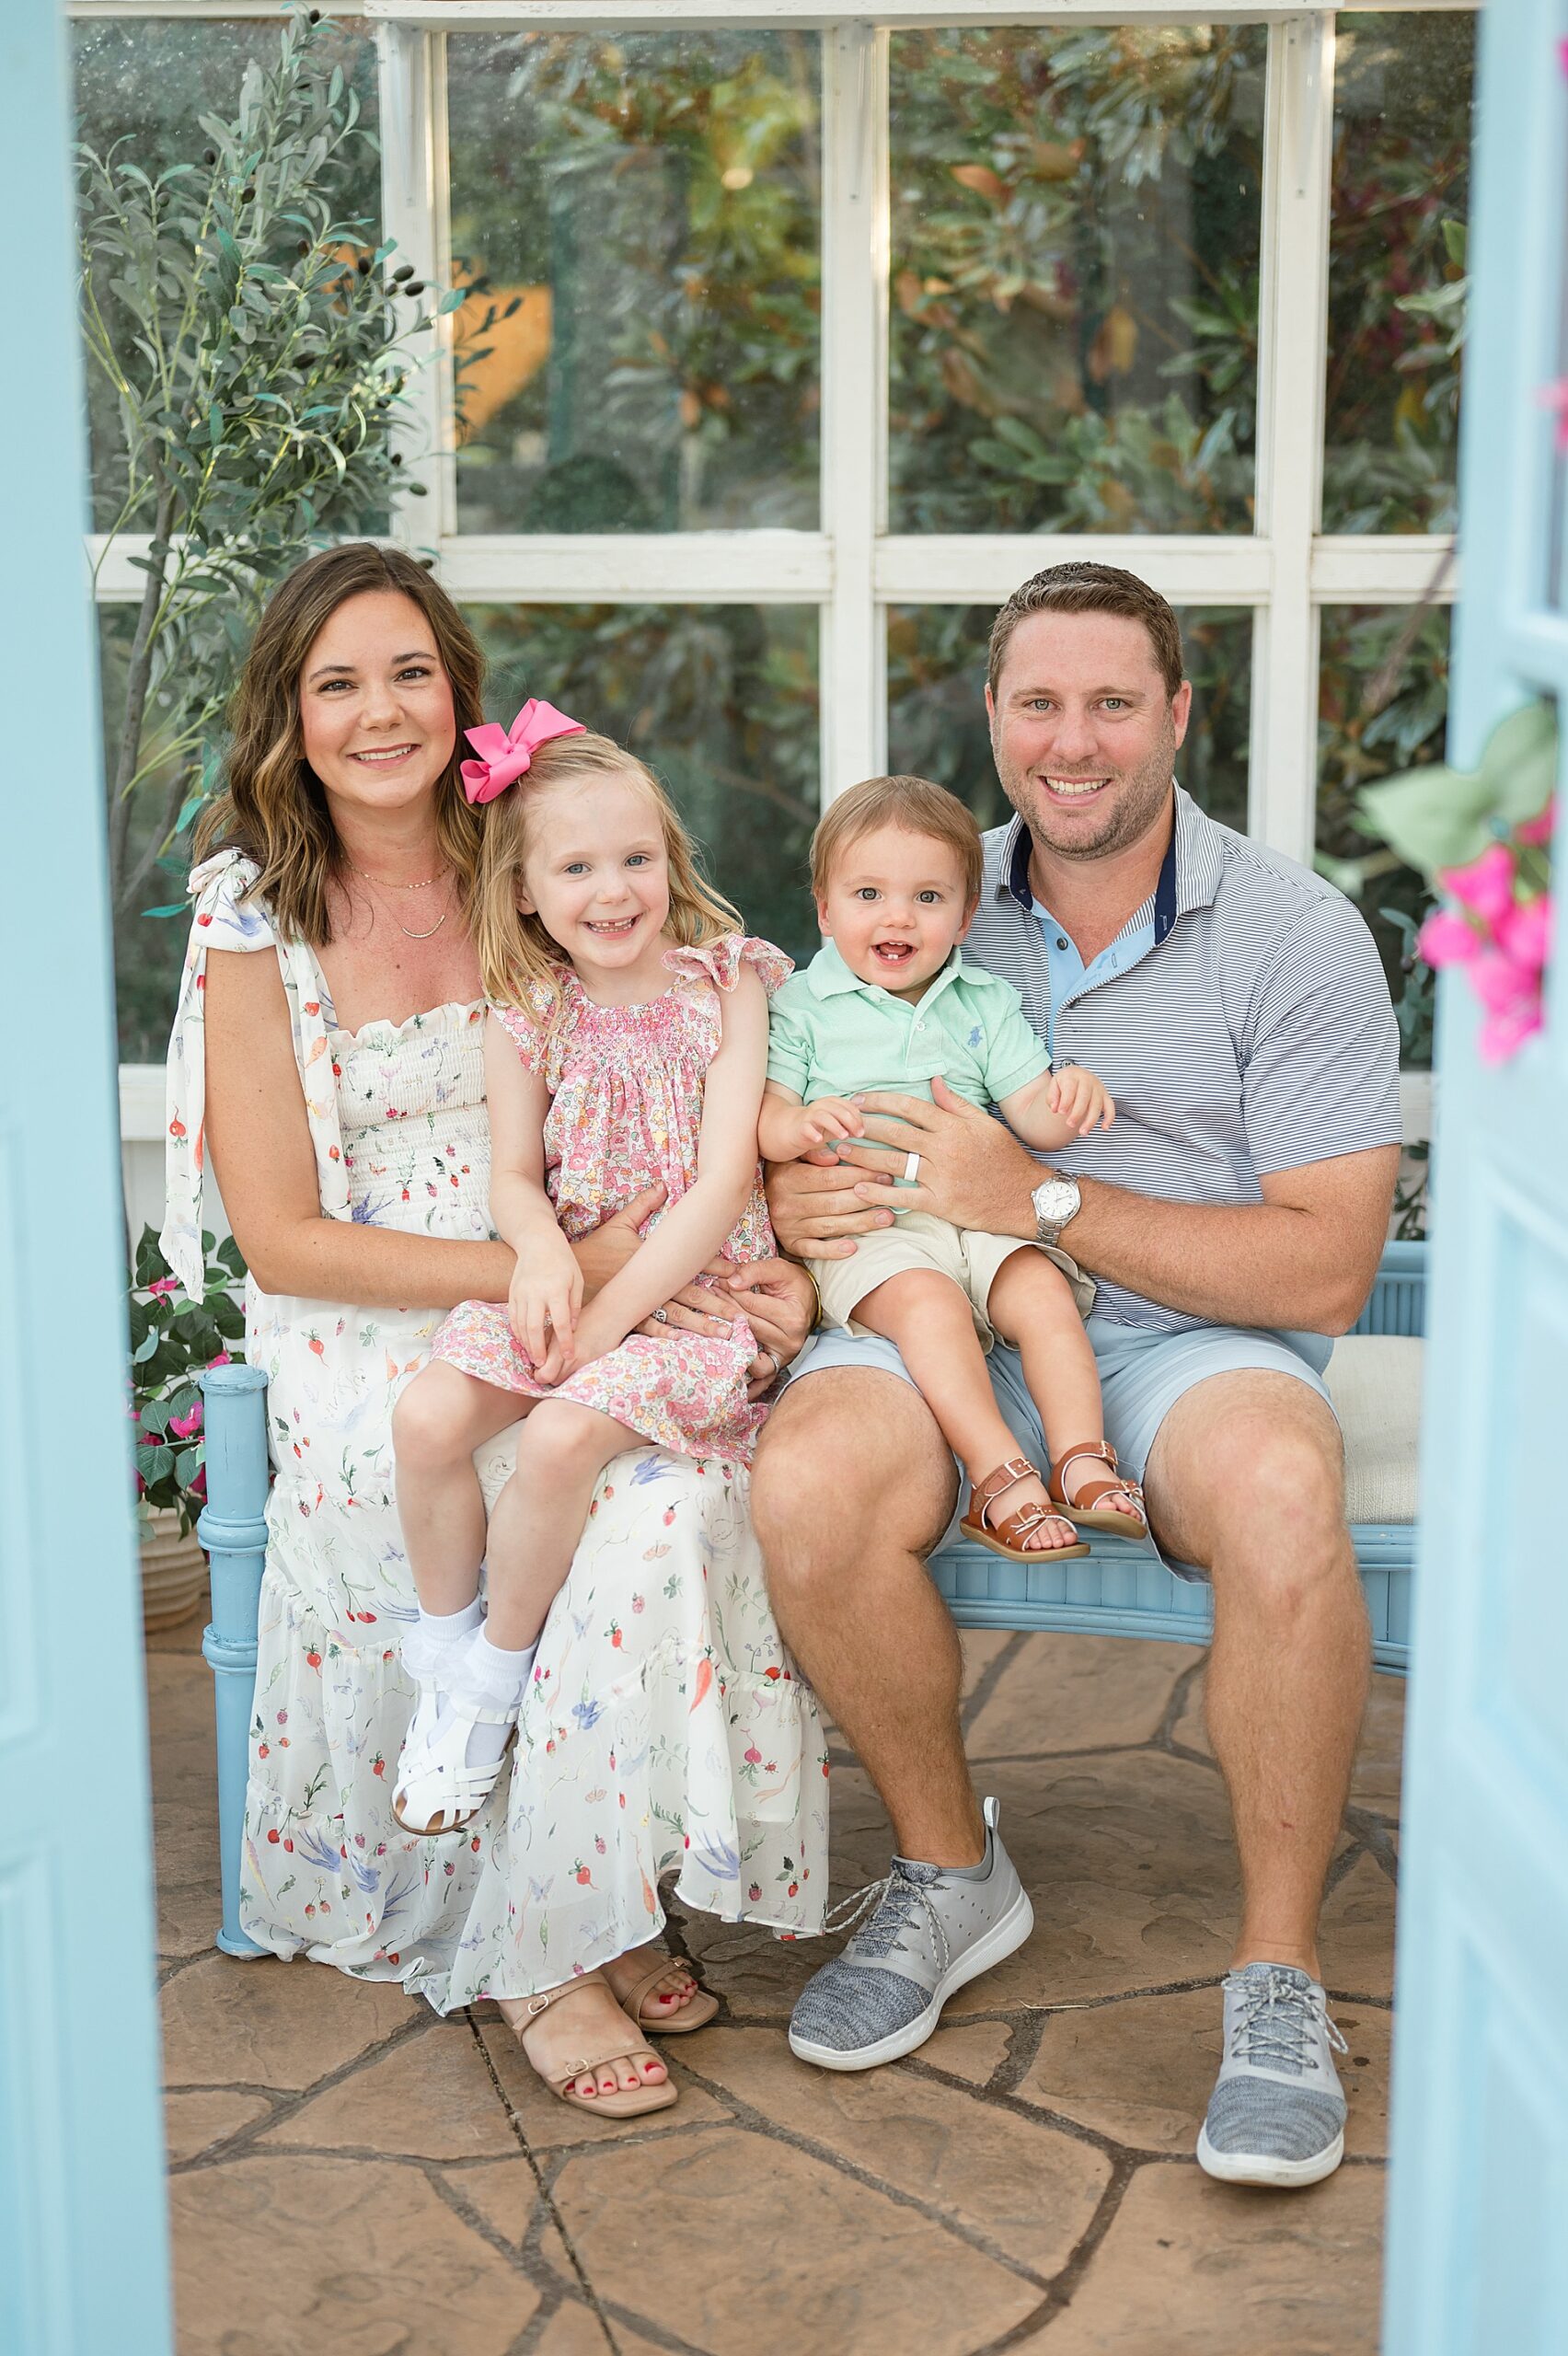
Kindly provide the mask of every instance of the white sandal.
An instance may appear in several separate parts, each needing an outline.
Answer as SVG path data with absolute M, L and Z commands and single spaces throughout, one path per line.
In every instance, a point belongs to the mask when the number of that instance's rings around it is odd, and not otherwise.
M 403 1829 L 421 1837 L 461 1832 L 483 1807 L 501 1775 L 516 1737 L 516 1712 L 489 1709 L 456 1701 L 449 1692 L 445 1695 L 446 1714 L 439 1727 L 417 1750 L 406 1739 L 392 1798 L 393 1815 Z M 467 1764 L 467 1752 L 470 1730 L 478 1724 L 509 1727 L 506 1743 L 495 1760 L 478 1767 Z

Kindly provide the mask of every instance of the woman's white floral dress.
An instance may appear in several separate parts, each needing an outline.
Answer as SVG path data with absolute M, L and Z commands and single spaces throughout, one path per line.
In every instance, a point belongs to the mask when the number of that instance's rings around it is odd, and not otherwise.
M 575 1564 L 545 1629 L 510 1773 L 465 1837 L 415 1840 L 391 1815 L 390 1784 L 413 1698 L 398 1644 L 416 1610 L 394 1502 L 390 1409 L 443 1319 L 441 1309 L 386 1311 L 266 1295 L 247 1285 L 247 1356 L 266 1370 L 273 1483 L 261 1600 L 241 1908 L 249 1934 L 280 1956 L 306 1955 L 362 1977 L 397 1979 L 444 2011 L 485 1995 L 526 1996 L 651 1938 L 663 1923 L 658 1884 L 669 1873 L 685 1905 L 801 1934 L 819 1930 L 826 1892 L 827 1759 L 814 1703 L 779 1646 L 749 1523 L 744 1468 L 633 1450 L 606 1468 Z M 190 1288 L 201 1285 L 205 952 L 275 950 L 288 1001 L 325 1215 L 448 1238 L 490 1236 L 481 1005 L 455 1006 L 348 1034 L 337 1028 L 321 969 L 306 946 L 279 942 L 263 909 L 242 899 L 256 870 L 231 852 L 194 873 L 195 916 L 169 1057 L 167 1259 Z M 491 1498 L 507 1471 L 505 1437 L 480 1459 Z

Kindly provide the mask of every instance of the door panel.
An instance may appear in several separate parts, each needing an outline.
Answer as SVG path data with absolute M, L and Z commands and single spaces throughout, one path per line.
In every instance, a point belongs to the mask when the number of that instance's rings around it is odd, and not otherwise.
M 5 641 L 18 691 L 7 703 L 3 791 L 8 890 L 0 928 L 0 978 L 8 1085 L 0 1090 L 0 2350 L 11 2356 L 164 2356 L 170 2346 L 155 2007 L 151 1843 L 139 1600 L 127 1441 L 123 1281 L 103 803 L 90 595 L 83 557 L 86 498 L 63 12 L 54 0 L 6 0 L 0 13 L 0 217 L 24 225 L 26 292 L 0 377 L 0 538 L 6 568 Z
M 1560 821 L 1554 947 L 1545 1033 L 1500 1068 L 1477 1058 L 1478 1008 L 1463 977 L 1446 974 L 1439 991 L 1439 1088 L 1420 1553 L 1412 1642 L 1397 2003 L 1385 2347 L 1391 2356 L 1562 2356 L 1568 2350 L 1568 1542 L 1561 1504 L 1568 1444 L 1568 905 Z M 1527 700 L 1544 697 L 1568 716 L 1568 627 L 1560 609 L 1566 481 L 1540 389 L 1561 374 L 1568 267 L 1568 89 L 1558 51 L 1568 26 L 1562 0 L 1493 0 L 1482 15 L 1472 282 L 1460 482 L 1465 586 L 1458 617 L 1450 758 L 1472 768 L 1494 722 Z

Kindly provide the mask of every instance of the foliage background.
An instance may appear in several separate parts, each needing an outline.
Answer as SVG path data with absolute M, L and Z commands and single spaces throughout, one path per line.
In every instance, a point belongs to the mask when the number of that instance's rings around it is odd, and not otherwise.
M 1253 495 L 1263 37 L 1258 27 L 923 32 L 894 35 L 891 510 L 893 529 L 1246 531 Z M 816 522 L 820 367 L 820 165 L 817 40 L 805 34 L 631 37 L 451 34 L 453 253 L 459 269 L 523 301 L 498 330 L 458 314 L 470 366 L 470 428 L 458 462 L 459 527 L 468 530 L 673 529 Z M 1474 20 L 1423 14 L 1355 17 L 1338 27 L 1324 528 L 1436 531 L 1451 522 L 1458 383 L 1452 326 L 1461 293 Z M 796 607 L 484 608 L 475 617 L 496 662 L 490 707 L 505 720 L 526 691 L 586 708 L 661 764 L 748 918 L 798 949 L 810 941 L 800 863 L 817 798 L 815 613 Z M 1447 681 L 1447 616 L 1331 609 L 1322 617 L 1320 854 L 1367 908 L 1396 982 L 1416 879 L 1383 865 L 1352 820 L 1353 790 L 1376 773 L 1439 755 Z M 890 755 L 950 779 L 990 819 L 997 801 L 976 710 L 987 615 L 953 606 L 889 615 Z M 137 27 L 133 56 L 121 26 L 74 26 L 84 117 L 113 116 L 167 152 L 240 55 L 276 37 L 265 25 Z M 1244 821 L 1251 640 L 1245 615 L 1214 609 L 1183 617 L 1201 714 L 1181 773 L 1209 808 Z M 179 949 L 172 926 L 121 956 L 122 1052 L 156 1058 Z M 1420 1057 L 1422 1015 L 1410 1008 L 1408 1046 Z

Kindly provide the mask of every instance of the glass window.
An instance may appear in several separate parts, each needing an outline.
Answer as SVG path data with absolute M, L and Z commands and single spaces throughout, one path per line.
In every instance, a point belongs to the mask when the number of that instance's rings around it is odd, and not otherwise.
M 1322 528 L 1330 532 L 1438 532 L 1454 528 L 1460 337 L 1462 333 L 1476 23 L 1472 13 L 1342 15 L 1337 22 Z
M 76 138 L 102 157 L 112 148 L 152 178 L 178 164 L 199 164 L 209 144 L 199 120 L 204 114 L 232 120 L 238 114 L 243 77 L 252 61 L 270 67 L 277 59 L 282 29 L 277 21 L 146 19 L 75 21 L 70 28 Z M 120 517 L 123 491 L 123 442 L 112 388 L 90 358 L 86 363 L 94 529 L 149 527 L 152 510 Z M 321 174 L 343 222 L 365 221 L 367 241 L 375 243 L 381 214 L 378 156 L 370 142 L 357 142 L 338 163 L 329 157 Z M 329 65 L 340 65 L 360 103 L 360 121 L 374 131 L 378 115 L 375 38 L 361 28 L 327 25 L 317 33 L 318 52 Z
M 459 529 L 475 532 L 643 531 L 817 524 L 820 309 L 820 46 L 815 36 L 785 32 L 607 39 L 552 34 L 452 35 L 447 41 L 454 271 L 479 276 L 502 317 L 480 337 L 481 302 L 457 321 L 462 421 L 456 471 Z
M 817 614 L 813 607 L 728 606 L 476 606 L 466 610 L 490 661 L 486 710 L 506 725 L 527 697 L 540 695 L 627 745 L 662 777 L 700 847 L 707 874 L 740 909 L 748 927 L 800 958 L 817 945 L 808 887 L 807 846 L 818 814 Z
M 1105 30 L 948 30 L 895 34 L 892 47 L 891 525 L 895 531 L 1248 531 L 1252 517 L 1264 29 L 1197 26 Z
M 1001 823 L 1011 814 L 993 764 L 984 702 L 987 647 L 995 608 L 921 606 L 888 611 L 889 768 L 929 777 L 963 796 L 984 828 Z M 1184 655 L 1195 695 L 1189 732 L 1177 761 L 1178 780 L 1213 816 L 1242 831 L 1246 828 L 1252 617 L 1242 609 L 1202 608 L 1180 612 Z
M 1385 776 L 1441 761 L 1445 756 L 1451 610 L 1441 606 L 1409 607 L 1328 607 L 1322 611 L 1316 844 L 1318 869 L 1357 901 L 1378 941 L 1401 1023 L 1401 1060 L 1408 1066 L 1431 1066 L 1432 976 L 1412 959 L 1413 934 L 1431 902 L 1423 878 L 1360 826 L 1356 798 L 1361 788 Z
M 123 883 L 120 902 L 112 910 L 120 1061 L 130 1063 L 162 1063 L 166 1056 L 188 932 L 186 883 L 190 865 L 188 834 L 163 848 L 184 799 L 184 767 L 157 759 L 157 711 L 145 733 L 146 770 L 121 809 L 110 811 L 110 832 L 124 826 L 124 850 L 114 865 Z M 111 759 L 123 716 L 126 676 L 136 620 L 135 606 L 115 606 L 98 608 L 98 656 L 104 741 Z M 158 907 L 176 909 L 172 916 L 147 913 Z

